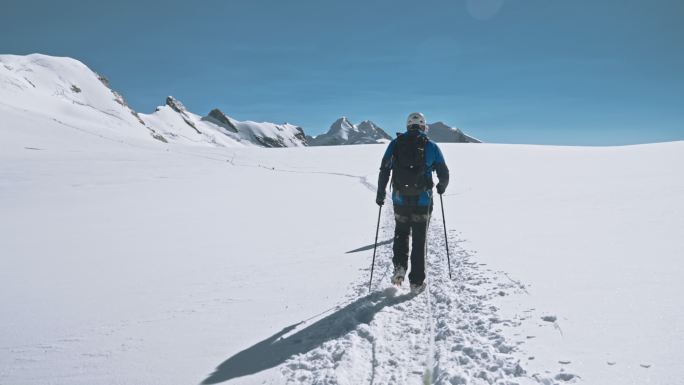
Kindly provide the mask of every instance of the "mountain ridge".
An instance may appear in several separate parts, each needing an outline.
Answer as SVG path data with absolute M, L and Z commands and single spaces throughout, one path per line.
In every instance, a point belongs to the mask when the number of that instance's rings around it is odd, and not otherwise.
M 240 121 L 231 117 L 218 108 L 214 108 L 203 116 L 189 111 L 181 101 L 172 96 L 167 96 L 164 104 L 147 114 L 136 111 L 128 105 L 123 95 L 113 89 L 107 79 L 78 60 L 70 57 L 59 57 L 40 54 L 24 55 L 0 55 L 0 102 L 23 114 L 30 113 L 39 115 L 84 129 L 94 130 L 96 135 L 111 137 L 131 137 L 165 143 L 174 142 L 189 144 L 225 147 L 256 146 L 263 147 L 295 147 L 386 143 L 393 138 L 373 121 L 366 120 L 354 125 L 345 115 L 336 120 L 325 133 L 309 137 L 301 126 L 285 123 L 280 124 L 268 122 Z M 434 141 L 457 142 L 480 142 L 456 128 L 452 128 L 438 121 Z
M 317 136 L 308 138 L 308 144 L 312 146 L 346 145 L 357 144 L 371 144 L 388 142 L 391 138 L 384 130 L 371 121 L 366 120 L 358 125 L 351 123 L 344 115 L 332 123 L 328 131 Z

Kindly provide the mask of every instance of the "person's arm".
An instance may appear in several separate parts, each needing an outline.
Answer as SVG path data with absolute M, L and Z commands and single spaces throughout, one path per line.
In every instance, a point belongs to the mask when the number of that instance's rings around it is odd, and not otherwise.
M 436 151 L 434 164 L 433 165 L 435 171 L 436 171 L 439 181 L 436 187 L 438 193 L 443 194 L 447 187 L 449 183 L 449 171 L 442 153 L 439 147 L 435 143 L 435 151 Z
M 393 159 L 393 151 L 395 143 L 393 140 L 388 146 L 382 159 L 380 167 L 380 171 L 378 179 L 378 187 L 376 199 L 376 203 L 380 205 L 384 204 L 384 200 L 386 195 L 386 191 L 387 185 L 389 181 L 391 172 Z

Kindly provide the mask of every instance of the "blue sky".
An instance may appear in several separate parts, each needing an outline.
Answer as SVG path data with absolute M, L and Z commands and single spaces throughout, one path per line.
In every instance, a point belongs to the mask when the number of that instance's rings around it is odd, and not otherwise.
M 194 112 L 204 114 L 216 106 L 237 119 L 296 123 L 312 135 L 326 130 L 337 117 L 344 115 L 354 122 L 371 119 L 390 132 L 402 130 L 407 113 L 422 110 L 430 121 L 444 121 L 488 142 L 599 145 L 684 140 L 684 0 L 635 1 L 631 0 L 458 0 L 272 1 L 248 0 L 200 1 L 60 1 L 2 0 L 0 16 L 0 53 L 25 54 L 36 52 L 77 58 L 107 77 L 137 111 L 150 112 L 169 95 L 174 95 Z

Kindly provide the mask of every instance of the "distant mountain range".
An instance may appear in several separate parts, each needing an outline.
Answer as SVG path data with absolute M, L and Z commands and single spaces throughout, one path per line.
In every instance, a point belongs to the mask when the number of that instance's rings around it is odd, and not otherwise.
M 342 145 L 359 144 L 382 143 L 392 139 L 386 132 L 371 121 L 366 120 L 357 125 L 352 124 L 346 117 L 342 117 L 333 123 L 327 133 L 322 134 L 315 137 L 307 137 L 307 143 L 312 146 Z
M 340 118 L 332 124 L 328 132 L 314 137 L 306 135 L 301 127 L 288 123 L 278 124 L 266 122 L 240 121 L 229 116 L 216 107 L 205 116 L 192 113 L 178 100 L 171 96 L 167 97 L 164 104 L 150 114 L 139 113 L 130 108 L 122 95 L 111 89 L 108 81 L 77 60 L 70 58 L 33 54 L 28 56 L 0 55 L 0 103 L 6 108 L 0 109 L 0 113 L 16 119 L 46 118 L 73 128 L 87 128 L 91 133 L 108 137 L 133 137 L 168 142 L 209 146 L 231 147 L 240 146 L 285 147 L 367 144 L 388 142 L 393 138 L 373 122 L 367 120 L 355 125 L 345 117 Z M 428 135 L 437 142 L 480 142 L 461 131 L 439 122 L 430 124 Z

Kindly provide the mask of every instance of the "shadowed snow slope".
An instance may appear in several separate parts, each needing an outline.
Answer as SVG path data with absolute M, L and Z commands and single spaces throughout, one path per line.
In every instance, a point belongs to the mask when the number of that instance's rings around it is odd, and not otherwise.
M 444 196 L 448 237 L 442 227 L 438 202 L 429 230 L 427 291 L 417 296 L 389 287 L 391 244 L 378 247 L 372 292 L 367 292 L 377 211 L 373 183 L 384 147 L 372 145 L 271 149 L 201 147 L 154 140 L 142 125 L 141 134 L 125 141 L 112 126 L 79 130 L 36 114 L 15 115 L 16 107 L 0 106 L 0 243 L 2 250 L 0 280 L 0 384 L 247 384 L 560 384 L 571 382 L 594 384 L 675 384 L 683 378 L 684 312 L 679 294 L 684 290 L 684 179 L 684 142 L 609 148 L 442 144 L 442 149 L 452 172 L 452 183 Z M 393 237 L 392 207 L 383 207 L 379 240 Z M 445 242 L 452 248 L 448 262 Z
M 441 143 L 481 143 L 481 141 L 465 134 L 460 129 L 451 127 L 442 122 L 428 124 L 429 127 L 428 134 L 433 141 Z

